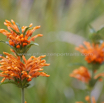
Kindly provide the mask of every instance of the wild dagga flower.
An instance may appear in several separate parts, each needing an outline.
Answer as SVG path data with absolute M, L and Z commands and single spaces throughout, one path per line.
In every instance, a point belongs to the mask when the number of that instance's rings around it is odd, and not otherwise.
M 94 86 L 98 80 L 101 80 L 101 77 L 104 77 L 104 73 L 101 73 L 97 75 L 95 75 L 96 70 L 98 70 L 100 66 L 104 61 L 104 43 L 100 44 L 94 44 L 93 42 L 92 46 L 89 42 L 84 42 L 85 47 L 82 45 L 81 45 L 75 49 L 77 50 L 83 54 L 84 54 L 85 58 L 85 59 L 87 62 L 87 63 L 91 65 L 91 70 L 90 68 L 91 74 L 88 69 L 88 68 L 82 66 L 78 69 L 76 69 L 73 71 L 74 72 L 70 74 L 70 76 L 82 81 L 83 82 L 87 83 L 89 88 L 90 86 L 91 88 L 94 87 Z
M 0 56 L 0 58 L 3 58 L 0 61 L 1 67 L 0 65 L 0 69 L 2 72 L 0 74 L 1 77 L 4 77 L 1 82 L 4 82 L 5 79 L 8 79 L 13 81 L 9 81 L 15 84 L 19 87 L 21 88 L 25 88 L 29 86 L 29 81 L 33 80 L 31 79 L 35 77 L 35 78 L 39 76 L 44 76 L 48 77 L 50 76 L 43 72 L 39 72 L 43 70 L 42 67 L 46 66 L 50 66 L 49 65 L 48 63 L 47 65 L 45 60 L 40 60 L 46 56 L 44 55 L 45 56 L 40 56 L 36 58 L 35 56 L 31 56 L 27 61 L 25 57 L 26 56 L 22 56 L 24 63 L 21 61 L 19 56 L 14 56 L 8 53 L 4 52 L 4 53 L 6 56 L 7 57 Z
M 82 81 L 87 83 L 92 87 L 94 86 L 96 82 L 100 79 L 101 81 L 101 77 L 104 76 L 104 73 L 98 74 L 99 75 L 95 76 L 95 71 L 98 70 L 101 65 L 102 63 L 103 65 L 104 59 L 104 42 L 102 43 L 99 42 L 100 38 L 101 39 L 100 35 L 99 35 L 96 33 L 99 33 L 94 31 L 94 34 L 92 34 L 92 38 L 91 39 L 92 43 L 88 42 L 86 42 L 85 40 L 84 45 L 80 45 L 80 46 L 75 48 L 76 50 L 80 52 L 85 56 L 85 60 L 86 60 L 91 69 L 90 68 L 91 73 L 89 72 L 87 68 L 83 67 L 81 67 L 78 69 L 74 70 L 72 74 L 69 76 L 74 77 Z M 99 38 L 97 39 L 95 36 L 94 38 L 95 32 L 96 34 L 97 35 L 98 35 Z M 93 75 L 90 75 L 91 74 Z
M 88 42 L 84 42 L 85 47 L 82 45 L 81 45 L 78 47 L 76 47 L 76 50 L 80 52 L 85 55 L 85 60 L 89 63 L 99 63 L 100 64 L 104 62 L 104 41 L 103 43 L 99 45 L 100 44 L 92 44 Z
M 96 75 L 95 76 L 95 72 L 93 75 L 94 75 L 93 79 L 91 74 L 88 69 L 89 68 L 87 68 L 83 66 L 82 66 L 80 67 L 79 68 L 74 70 L 69 76 L 77 79 L 85 83 L 86 83 L 91 87 L 93 87 L 98 80 L 101 81 L 102 79 L 103 76 L 104 78 L 104 73 L 100 73 Z
M 32 37 L 32 34 L 35 30 L 40 28 L 40 26 L 33 27 L 31 30 L 32 24 L 31 24 L 27 27 L 28 26 L 24 26 L 21 28 L 18 23 L 15 23 L 12 19 L 11 22 L 7 20 L 3 23 L 8 27 L 9 31 L 10 32 L 6 31 L 8 30 L 0 29 L 0 33 L 2 33 L 7 36 L 7 37 L 9 40 L 9 42 L 1 41 L 7 44 L 12 48 L 11 51 L 14 52 L 15 56 L 12 55 L 8 53 L 4 52 L 4 53 L 6 56 L 7 57 L 1 56 L 0 55 L 1 60 L 0 61 L 1 66 L 0 67 L 0 76 L 3 77 L 5 77 L 1 80 L 1 84 L 12 83 L 16 85 L 20 88 L 21 88 L 22 98 L 22 103 L 27 102 L 25 101 L 24 100 L 24 88 L 28 87 L 30 85 L 29 82 L 35 77 L 42 76 L 49 77 L 49 75 L 40 71 L 43 71 L 42 67 L 51 65 L 49 63 L 48 65 L 44 59 L 43 60 L 41 59 L 45 57 L 45 55 L 37 57 L 33 56 L 31 56 L 27 61 L 24 55 L 29 49 L 33 44 L 37 45 L 37 43 L 31 43 L 32 40 L 33 42 L 35 38 L 43 36 L 42 34 L 39 34 Z M 7 82 L 3 82 L 7 79 L 9 80 Z M 29 39 L 30 36 L 32 38 Z
M 104 42 L 100 42 L 103 41 L 102 34 L 100 33 L 103 29 L 104 31 L 104 27 L 97 31 L 95 31 L 91 26 L 91 33 L 89 37 L 91 42 L 90 44 L 90 42 L 86 42 L 85 40 L 84 45 L 79 45 L 81 46 L 74 48 L 78 51 L 82 53 L 85 57 L 85 59 L 89 68 L 89 69 L 83 66 L 79 67 L 79 68 L 74 70 L 70 75 L 70 77 L 73 77 L 83 82 L 87 85 L 87 88 L 86 88 L 91 94 L 91 91 L 95 85 L 98 80 L 101 81 L 102 79 L 103 76 L 104 78 L 104 73 L 101 73 L 96 75 L 95 73 L 103 63 L 104 61 Z M 92 102 L 91 101 L 91 99 L 86 98 L 88 99 L 85 100 L 89 103 L 95 103 L 96 103 L 95 99 L 93 98 L 92 98 Z M 78 103 L 84 103 L 81 101 L 79 102 L 75 102 Z
M 12 48 L 13 49 L 14 49 L 17 54 L 20 55 L 22 54 L 20 53 L 26 53 L 31 46 L 31 45 L 35 45 L 30 42 L 33 41 L 35 40 L 35 38 L 43 36 L 42 34 L 38 34 L 32 37 L 31 37 L 33 33 L 35 30 L 40 28 L 40 26 L 33 27 L 31 30 L 32 24 L 32 23 L 28 26 L 26 26 L 20 27 L 18 23 L 15 23 L 12 19 L 11 22 L 7 20 L 5 20 L 4 25 L 6 25 L 9 31 L 8 31 L 4 29 L 0 29 L 0 33 L 4 34 L 9 40 L 9 44 Z M 30 37 L 32 38 L 29 38 Z
M 70 75 L 70 77 L 73 77 L 86 83 L 88 83 L 91 78 L 91 76 L 87 68 L 83 66 L 82 66 L 79 68 L 74 70 Z
M 86 42 L 85 40 L 84 45 L 80 45 L 80 46 L 75 48 L 76 50 L 80 52 L 85 56 L 85 61 L 86 59 L 87 63 L 91 64 L 95 65 L 93 64 L 101 65 L 104 61 L 104 44 L 103 39 L 104 41 L 102 30 L 104 30 L 104 27 L 103 27 L 97 31 L 90 25 L 89 24 L 90 28 L 90 32 L 89 37 L 90 42 Z M 101 43 L 102 40 L 103 43 Z

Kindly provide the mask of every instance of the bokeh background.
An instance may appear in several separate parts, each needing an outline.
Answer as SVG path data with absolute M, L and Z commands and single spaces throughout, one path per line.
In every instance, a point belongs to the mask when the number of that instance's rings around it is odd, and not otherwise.
M 77 80 L 69 77 L 69 75 L 74 69 L 79 67 L 80 65 L 85 64 L 86 66 L 86 62 L 84 60 L 84 56 L 83 56 L 75 50 L 75 47 L 83 43 L 84 40 L 88 41 L 89 29 L 89 25 L 91 25 L 97 30 L 104 26 L 104 0 L 0 0 L 0 28 L 8 29 L 7 28 L 4 24 L 5 19 L 10 20 L 12 19 L 16 22 L 20 24 L 20 26 L 27 25 L 27 26 L 31 23 L 33 23 L 33 26 L 41 25 L 41 28 L 37 30 L 34 34 L 35 35 L 38 33 L 42 33 L 44 36 L 35 40 L 35 42 L 39 44 L 39 46 L 33 46 L 29 51 L 27 57 L 28 58 L 32 55 L 33 55 L 37 56 L 46 54 L 47 55 L 46 59 L 47 63 L 48 63 L 52 64 L 48 67 L 45 67 L 43 70 L 51 76 L 47 78 L 45 77 L 39 77 L 35 79 L 31 82 L 31 86 L 25 90 L 25 98 L 27 102 L 28 103 L 75 103 L 75 101 L 84 101 L 84 99 L 87 94 L 84 84 Z M 11 84 L 0 85 L 0 103 L 20 103 L 21 101 L 21 90 L 15 86 Z M 100 101 L 104 101 L 104 85 L 103 87 L 104 81 L 97 83 L 92 93 L 96 98 L 97 102 L 100 103 Z M 3 54 L 3 50 L 4 51 L 11 53 L 10 48 L 6 45 L 2 43 L 0 43 L 0 54 Z M 0 34 L 0 40 L 4 40 L 7 41 L 7 39 L 4 35 Z M 99 72 L 103 72 L 104 70 L 104 66 L 102 65 L 100 69 L 97 73 Z

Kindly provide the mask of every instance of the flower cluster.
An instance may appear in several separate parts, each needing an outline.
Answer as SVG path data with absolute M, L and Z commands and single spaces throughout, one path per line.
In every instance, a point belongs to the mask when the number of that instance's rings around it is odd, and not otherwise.
M 87 68 L 83 66 L 82 66 L 79 68 L 74 70 L 70 75 L 70 77 L 73 77 L 86 83 L 88 83 L 91 78 L 91 76 Z
M 0 65 L 0 69 L 2 72 L 0 74 L 1 77 L 4 77 L 1 82 L 4 82 L 5 79 L 9 79 L 9 80 L 11 79 L 15 81 L 19 87 L 23 86 L 26 87 L 26 85 L 28 82 L 32 80 L 32 78 L 40 76 L 44 76 L 48 77 L 50 76 L 45 73 L 43 72 L 39 72 L 43 70 L 44 69 L 40 69 L 45 66 L 49 66 L 50 65 L 45 63 L 47 62 L 44 60 L 40 60 L 46 56 L 39 56 L 37 59 L 35 56 L 31 56 L 27 61 L 24 55 L 23 58 L 22 56 L 24 62 L 25 63 L 21 62 L 19 55 L 17 58 L 17 56 L 15 57 L 12 55 L 8 53 L 4 52 L 4 54 L 7 56 L 5 57 L 1 56 L 0 58 L 3 58 L 0 61 L 1 67 Z M 26 83 L 24 84 L 22 84 L 23 80 Z
M 100 44 L 101 45 L 97 44 L 92 44 L 92 45 L 88 42 L 84 42 L 85 47 L 82 45 L 81 45 L 75 49 L 77 50 L 83 54 L 85 55 L 85 59 L 87 62 L 87 63 L 91 65 L 91 67 L 90 72 L 87 67 L 82 66 L 78 69 L 75 69 L 70 75 L 70 77 L 73 77 L 79 80 L 88 84 L 88 87 L 92 87 L 91 88 L 95 85 L 98 80 L 101 81 L 102 79 L 103 76 L 104 78 L 104 73 L 101 73 L 97 75 L 95 75 L 95 72 L 99 69 L 100 65 L 104 62 L 104 43 Z
M 89 82 L 90 84 L 92 77 L 91 79 L 92 76 L 90 72 L 87 70 L 89 69 L 83 66 L 79 67 L 79 68 L 74 70 L 70 75 L 70 77 L 76 78 L 77 79 L 83 82 L 88 84 Z M 103 76 L 104 78 L 104 73 L 100 73 L 96 75 L 94 74 L 95 75 L 93 79 L 96 81 L 97 80 L 101 81 L 102 79 Z
M 8 32 L 8 31 L 4 29 L 0 29 L 0 33 L 2 33 L 7 36 L 8 39 L 10 39 L 9 42 L 10 45 L 17 48 L 23 48 L 25 46 L 29 45 L 32 40 L 33 42 L 35 38 L 43 36 L 42 34 L 39 34 L 32 37 L 28 40 L 28 39 L 32 34 L 35 30 L 40 28 L 40 26 L 33 27 L 31 30 L 30 27 L 32 27 L 32 24 L 29 25 L 29 27 L 25 26 L 24 25 L 21 29 L 19 25 L 12 20 L 11 21 L 11 22 L 7 20 L 4 22 L 4 26 L 5 24 L 10 32 Z
M 32 45 L 31 42 L 32 40 L 33 42 L 35 38 L 43 36 L 42 34 L 39 34 L 32 37 L 28 40 L 29 37 L 32 36 L 32 35 L 35 30 L 40 28 L 40 26 L 33 27 L 31 30 L 32 24 L 31 24 L 27 27 L 28 26 L 23 26 L 22 28 L 16 23 L 12 20 L 11 19 L 11 22 L 7 20 L 3 23 L 9 28 L 7 29 L 11 32 L 6 31 L 8 30 L 0 29 L 0 33 L 3 33 L 9 40 L 9 44 L 12 49 L 12 52 L 14 52 L 15 56 L 12 55 L 8 53 L 5 52 L 3 53 L 7 56 L 6 57 L 0 56 L 1 60 L 0 61 L 1 66 L 0 67 L 1 73 L 0 71 L 0 76 L 3 77 L 5 77 L 1 80 L 2 84 L 6 79 L 12 80 L 10 82 L 14 83 L 15 84 L 19 87 L 21 88 L 25 88 L 29 86 L 29 81 L 31 81 L 35 76 L 35 78 L 39 76 L 44 76 L 49 77 L 49 75 L 40 71 L 43 71 L 42 67 L 51 65 L 49 64 L 47 64 L 45 60 L 43 60 L 41 59 L 45 57 L 45 55 L 37 57 L 33 56 L 31 56 L 27 61 L 24 55 L 24 53 L 28 51 L 30 46 Z M 23 53 L 20 55 L 18 55 L 18 53 Z
M 91 42 L 86 42 L 85 40 L 84 45 L 79 45 L 81 46 L 74 48 L 78 51 L 82 53 L 85 57 L 85 59 L 89 68 L 87 68 L 83 66 L 79 67 L 79 68 L 74 70 L 70 75 L 70 77 L 76 78 L 77 79 L 83 82 L 87 85 L 86 88 L 91 94 L 91 91 L 95 85 L 97 81 L 102 81 L 102 77 L 104 77 L 104 73 L 100 73 L 96 75 L 96 70 L 97 72 L 99 68 L 104 62 L 104 41 L 103 43 L 97 42 L 98 41 L 97 38 L 95 42 L 89 43 Z M 86 96 L 85 100 L 89 103 L 96 103 L 96 101 L 94 97 L 91 97 L 91 98 L 88 96 Z M 75 103 L 85 103 L 81 101 L 77 102 Z
M 100 64 L 104 62 L 104 41 L 101 45 L 97 44 L 91 44 L 88 42 L 84 42 L 85 47 L 82 45 L 81 45 L 78 47 L 76 47 L 76 51 L 77 50 L 83 54 L 85 55 L 85 60 L 89 63 L 99 63 Z

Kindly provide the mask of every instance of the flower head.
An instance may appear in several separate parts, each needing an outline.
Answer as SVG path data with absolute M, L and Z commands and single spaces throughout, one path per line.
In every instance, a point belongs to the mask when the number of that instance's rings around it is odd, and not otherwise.
M 33 33 L 35 30 L 40 28 L 40 26 L 32 27 L 34 28 L 30 29 L 32 26 L 32 24 L 31 24 L 27 27 L 28 26 L 23 26 L 22 28 L 18 25 L 20 24 L 15 23 L 12 19 L 11 22 L 7 20 L 5 20 L 4 25 L 6 25 L 8 29 L 10 32 L 8 32 L 8 31 L 4 29 L 0 29 L 0 33 L 2 33 L 6 36 L 7 36 L 8 39 L 9 37 L 9 44 L 14 47 L 18 49 L 22 48 L 30 44 L 31 41 L 34 41 L 35 38 L 43 36 L 44 35 L 40 34 L 34 36 L 29 39 L 29 38 Z
M 74 70 L 70 75 L 70 77 L 73 77 L 84 82 L 88 83 L 91 78 L 91 76 L 87 68 L 83 66 L 82 66 L 79 68 Z
M 104 43 L 100 44 L 102 45 L 95 44 L 91 44 L 88 42 L 84 42 L 85 47 L 82 45 L 81 45 L 75 49 L 80 52 L 84 55 L 85 55 L 85 60 L 89 63 L 97 63 L 102 64 L 100 63 L 104 62 Z
M 45 60 L 40 60 L 46 56 L 40 56 L 36 58 L 35 56 L 31 56 L 27 61 L 24 55 L 23 57 L 22 57 L 24 61 L 24 63 L 22 62 L 21 61 L 19 56 L 16 57 L 8 53 L 4 52 L 4 53 L 6 56 L 7 57 L 0 56 L 0 58 L 3 58 L 0 61 L 1 67 L 0 65 L 0 69 L 2 72 L 0 74 L 1 77 L 4 77 L 1 82 L 2 82 L 6 79 L 12 80 L 20 87 L 27 87 L 28 82 L 32 80 L 32 78 L 40 76 L 44 76 L 49 77 L 49 75 L 43 72 L 39 72 L 43 70 L 42 67 L 46 66 L 50 66 L 49 65 L 48 63 L 47 65 Z
M 73 77 L 83 82 L 91 84 L 89 83 L 93 84 L 90 82 L 92 82 L 91 75 L 87 68 L 83 66 L 79 67 L 79 68 L 74 70 L 70 75 L 70 77 Z M 104 73 L 100 73 L 96 75 L 94 74 L 93 82 L 94 80 L 96 84 L 97 80 L 101 81 L 102 79 L 103 76 L 104 78 Z

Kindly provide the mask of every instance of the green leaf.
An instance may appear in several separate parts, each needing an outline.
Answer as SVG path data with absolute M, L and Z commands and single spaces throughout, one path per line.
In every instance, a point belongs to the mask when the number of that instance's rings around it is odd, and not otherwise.
M 103 27 L 97 31 L 97 35 L 98 34 L 102 31 L 104 30 L 104 27 Z
M 104 34 L 104 28 L 103 26 L 100 30 L 96 31 L 95 30 L 91 25 L 89 25 L 91 29 L 90 30 L 91 34 L 90 32 L 89 38 L 91 41 L 92 42 L 96 44 L 99 44 L 101 42 L 99 41 L 103 39 L 104 38 L 100 35 Z
M 104 27 L 101 28 L 101 29 L 97 31 L 97 33 L 100 37 L 101 39 L 99 40 L 104 40 Z
M 4 41 L 1 40 L 0 42 L 7 44 L 9 46 L 16 52 L 15 48 L 8 43 L 10 42 Z
M 26 87 L 30 86 L 30 84 L 26 84 L 24 88 L 28 88 Z
M 14 81 L 7 81 L 0 84 L 1 85 L 10 83 L 15 84 L 16 84 Z
M 91 33 L 96 33 L 95 29 L 90 25 L 89 24 L 90 30 Z
M 28 50 L 29 50 L 32 45 L 40 46 L 39 45 L 38 43 L 33 43 L 26 46 L 25 54 Z
M 33 45 L 38 46 L 40 45 L 37 43 L 33 43 Z
M 103 77 L 101 76 L 100 76 L 96 79 L 95 83 L 96 82 Z
M 1 40 L 0 41 L 1 42 L 8 44 L 9 44 L 9 42 Z
M 89 86 L 92 87 L 94 87 L 97 81 L 103 77 L 100 76 L 96 79 L 92 78 L 89 82 Z
M 23 33 L 23 35 L 25 35 L 27 31 L 30 27 L 27 27 Z
M 11 28 L 16 34 L 20 35 L 20 33 L 15 30 L 12 28 Z
M 10 46 L 11 47 L 9 44 L 9 42 L 1 40 L 0 41 L 0 42 L 4 43 Z
M 18 55 L 17 51 L 16 51 L 15 47 L 12 46 L 8 43 L 10 42 L 4 41 L 1 40 L 0 42 L 7 44 L 9 46 L 15 51 L 16 55 Z
M 17 25 L 20 32 L 21 35 L 22 33 L 22 31 L 20 26 L 17 22 L 16 25 Z

